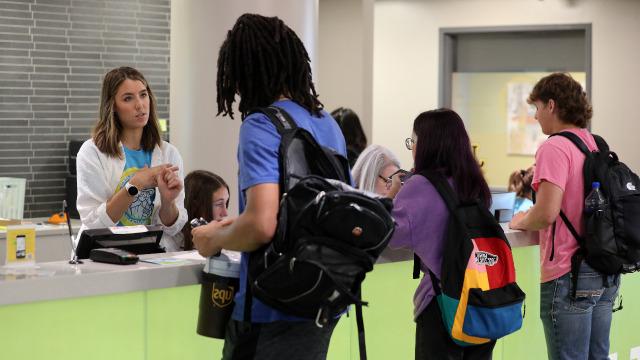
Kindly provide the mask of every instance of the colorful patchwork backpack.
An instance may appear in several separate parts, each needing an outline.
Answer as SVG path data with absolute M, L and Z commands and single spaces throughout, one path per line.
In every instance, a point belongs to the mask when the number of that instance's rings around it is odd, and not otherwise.
M 515 271 L 511 249 L 501 227 L 486 207 L 476 201 L 461 203 L 446 179 L 439 173 L 427 172 L 419 174 L 424 176 L 432 183 L 443 199 L 451 213 L 444 247 L 440 281 L 433 272 L 429 271 L 444 324 L 455 343 L 462 346 L 478 345 L 500 338 L 516 331 L 522 326 L 523 316 L 522 311 L 525 295 L 516 282 Z M 419 260 L 416 255 L 414 262 L 414 279 L 419 275 Z

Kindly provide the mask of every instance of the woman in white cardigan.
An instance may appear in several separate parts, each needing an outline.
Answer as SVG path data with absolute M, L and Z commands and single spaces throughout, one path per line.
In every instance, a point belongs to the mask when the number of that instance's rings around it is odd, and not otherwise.
M 141 73 L 131 67 L 121 67 L 112 70 L 106 74 L 103 82 L 100 105 L 100 117 L 94 129 L 92 138 L 83 144 L 77 155 L 77 183 L 78 187 L 77 208 L 82 221 L 81 231 L 88 228 L 100 228 L 116 226 L 159 224 L 163 226 L 164 234 L 161 244 L 168 251 L 178 251 L 182 247 L 173 237 L 180 232 L 187 219 L 187 213 L 184 207 L 183 168 L 182 158 L 175 147 L 161 139 L 156 112 L 156 101 L 148 83 Z

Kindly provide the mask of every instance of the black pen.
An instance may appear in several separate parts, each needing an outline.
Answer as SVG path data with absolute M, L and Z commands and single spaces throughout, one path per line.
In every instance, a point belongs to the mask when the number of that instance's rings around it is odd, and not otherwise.
M 72 230 L 71 226 L 69 213 L 67 204 L 66 200 L 63 200 L 63 211 L 65 215 L 69 233 L 70 237 L 72 237 Z
M 70 239 L 71 244 L 72 255 L 72 259 L 68 262 L 71 264 L 83 264 L 82 260 L 78 260 L 76 250 L 76 246 L 74 246 L 74 241 L 73 237 L 68 208 L 66 200 L 63 200 L 63 211 L 66 217 Z

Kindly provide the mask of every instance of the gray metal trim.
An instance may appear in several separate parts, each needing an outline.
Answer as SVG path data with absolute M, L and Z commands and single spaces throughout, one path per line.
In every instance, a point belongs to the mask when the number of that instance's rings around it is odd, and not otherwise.
M 584 24 L 585 36 L 585 71 L 587 75 L 586 80 L 586 88 L 587 96 L 591 101 L 592 79 L 592 24 Z
M 591 26 L 591 23 L 581 23 L 577 24 L 562 24 L 540 25 L 497 26 L 481 27 L 459 27 L 441 28 L 440 32 L 448 35 L 480 33 L 492 33 L 515 32 L 529 32 L 533 31 L 537 32 L 546 31 L 584 30 L 590 30 Z
M 438 103 L 439 107 L 451 106 L 451 74 L 452 74 L 456 57 L 453 37 L 445 32 L 444 29 L 440 29 L 440 42 L 439 46 L 440 50 L 439 73 L 439 92 Z

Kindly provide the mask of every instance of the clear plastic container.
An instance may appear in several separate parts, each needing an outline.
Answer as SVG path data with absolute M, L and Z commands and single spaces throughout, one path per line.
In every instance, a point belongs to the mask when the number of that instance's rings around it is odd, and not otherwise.
M 0 217 L 11 219 L 23 219 L 26 183 L 26 179 L 22 178 L 18 178 L 0 177 Z
M 600 190 L 600 182 L 592 182 L 592 191 L 586 196 L 585 200 L 585 204 L 584 211 L 587 213 L 591 213 L 605 210 L 608 204 L 607 200 Z

